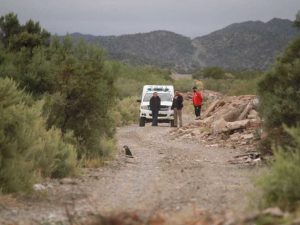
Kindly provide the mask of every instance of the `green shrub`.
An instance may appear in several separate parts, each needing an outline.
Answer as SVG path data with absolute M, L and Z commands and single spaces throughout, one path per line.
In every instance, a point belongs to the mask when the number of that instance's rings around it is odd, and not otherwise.
M 300 184 L 300 126 L 296 127 L 298 128 L 288 129 L 287 128 L 287 132 L 291 137 L 293 147 L 290 146 L 286 147 L 281 147 L 277 148 L 274 152 L 275 160 L 273 164 L 269 173 L 261 178 L 260 185 L 264 192 L 263 205 L 266 206 L 274 205 L 278 205 L 284 208 L 293 208 L 296 204 L 300 202 L 300 194 L 299 190 Z
M 224 79 L 225 77 L 225 72 L 222 68 L 218 67 L 208 67 L 201 69 L 193 73 L 192 75 L 194 79 Z
M 60 132 L 54 128 L 49 131 L 45 130 L 45 123 L 41 115 L 41 104 L 34 104 L 30 97 L 23 92 L 25 91 L 19 91 L 16 84 L 10 78 L 0 79 L 0 171 L 0 189 L 4 192 L 14 192 L 30 190 L 34 182 L 41 177 L 51 176 L 60 177 L 74 174 L 76 165 L 76 153 L 74 148 L 70 145 L 66 144 L 61 140 Z
M 177 90 L 181 92 L 186 92 L 191 91 L 193 86 L 195 86 L 195 84 L 194 80 L 190 79 L 178 79 L 180 80 L 175 80 L 173 84 L 174 84 L 175 91 L 176 90 Z
M 205 89 L 220 92 L 227 95 L 241 95 L 256 94 L 257 90 L 257 86 L 258 80 L 257 78 L 255 79 L 234 79 L 230 80 L 226 79 L 207 79 L 203 80 L 204 86 Z
M 114 152 L 116 152 L 117 149 L 116 144 L 116 140 L 113 138 L 106 137 L 102 137 L 100 140 L 101 156 L 105 158 L 107 158 L 111 156 Z
M 119 64 L 118 76 L 115 83 L 116 88 L 117 92 L 119 98 L 124 98 L 132 96 L 140 96 L 142 91 L 143 86 L 149 84 L 171 84 L 172 82 L 171 75 L 170 71 L 163 70 L 157 69 L 150 67 L 133 67 L 121 64 Z
M 113 108 L 112 113 L 113 117 L 115 121 L 116 126 L 120 127 L 122 126 L 131 124 L 136 123 L 138 122 L 139 114 L 139 104 L 137 101 L 138 97 L 132 96 L 133 97 L 128 97 L 118 101 L 117 102 L 116 106 Z
M 35 158 L 36 168 L 43 174 L 40 174 L 44 177 L 60 178 L 68 176 L 72 176 L 76 174 L 77 155 L 74 146 L 70 144 L 63 142 L 61 138 L 61 134 L 59 130 L 55 128 L 51 128 L 51 129 L 47 131 L 44 129 L 45 125 L 45 121 L 41 120 L 42 123 L 38 125 L 43 128 L 40 131 L 40 135 L 43 135 L 43 139 L 40 144 L 44 147 L 38 152 L 40 152 Z
M 72 131 L 76 138 L 78 155 L 80 157 L 101 157 L 102 151 L 99 142 L 102 137 L 106 136 L 112 138 L 115 132 L 115 129 L 112 118 L 107 115 L 109 111 L 115 103 L 116 92 L 114 86 L 114 78 L 115 74 L 112 74 L 111 67 L 107 67 L 102 50 L 93 46 L 81 42 L 77 46 L 73 46 L 72 41 L 67 37 L 61 46 L 59 45 L 52 49 L 53 53 L 51 63 L 56 66 L 55 75 L 55 88 L 57 92 L 47 96 L 46 103 L 44 111 L 47 116 L 47 127 L 50 128 L 54 126 L 60 128 L 63 137 L 68 131 Z
M 115 85 L 117 90 L 118 96 L 121 99 L 126 98 L 132 96 L 136 96 L 141 95 L 144 83 L 144 82 L 126 78 L 121 77 L 116 80 Z
M 260 111 L 264 121 L 265 130 L 269 133 L 269 137 L 275 144 L 284 145 L 289 144 L 290 141 L 281 124 L 285 124 L 289 127 L 295 126 L 300 123 L 300 94 L 299 90 L 300 78 L 300 38 L 298 38 L 288 47 L 282 57 L 277 62 L 272 70 L 265 74 L 264 78 L 259 83 L 258 88 L 258 92 L 260 99 Z

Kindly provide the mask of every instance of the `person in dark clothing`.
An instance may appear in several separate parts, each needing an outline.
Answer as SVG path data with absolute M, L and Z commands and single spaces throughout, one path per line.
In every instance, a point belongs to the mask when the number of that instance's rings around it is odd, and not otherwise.
M 201 110 L 203 99 L 201 92 L 197 91 L 197 87 L 193 87 L 193 92 L 194 92 L 192 100 L 193 102 L 194 108 L 195 110 L 196 120 L 200 119 Z
M 179 91 L 176 91 L 175 94 L 171 108 L 172 109 L 174 110 L 174 127 L 177 127 L 178 125 L 178 119 L 179 121 L 179 127 L 182 127 L 182 114 L 183 102 L 183 98 Z
M 150 109 L 152 112 L 152 126 L 157 126 L 158 124 L 158 113 L 160 109 L 160 106 L 161 100 L 156 91 L 155 93 L 154 91 L 153 95 L 150 100 Z

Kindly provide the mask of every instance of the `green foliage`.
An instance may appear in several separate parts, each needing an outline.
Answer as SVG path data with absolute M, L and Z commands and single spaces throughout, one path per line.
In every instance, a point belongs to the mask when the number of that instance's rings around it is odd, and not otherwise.
M 186 78 L 187 79 L 183 79 L 175 80 L 173 84 L 174 84 L 175 91 L 176 90 L 177 90 L 181 92 L 186 92 L 191 91 L 192 87 L 196 85 L 195 84 L 194 80 Z
M 278 205 L 284 208 L 294 208 L 299 203 L 300 199 L 299 184 L 300 186 L 300 129 L 300 94 L 299 90 L 300 78 L 300 37 L 289 45 L 282 57 L 278 59 L 273 69 L 265 74 L 264 78 L 259 82 L 258 91 L 260 98 L 260 108 L 261 114 L 264 120 L 264 127 L 268 134 L 268 139 L 264 140 L 263 150 L 268 150 L 272 144 L 275 160 L 272 166 L 269 174 L 262 178 L 260 184 L 264 192 L 263 201 L 264 205 Z
M 2 42 L 4 47 L 14 51 L 19 51 L 23 48 L 27 48 L 31 53 L 33 49 L 38 46 L 48 46 L 50 42 L 50 33 L 45 30 L 41 28 L 39 22 L 35 22 L 31 20 L 27 21 L 25 25 L 20 25 L 16 14 L 11 13 L 7 14 L 7 15 L 0 17 L 0 39 Z
M 225 71 L 221 68 L 217 67 L 207 67 L 193 73 L 192 75 L 194 79 L 205 79 L 209 78 L 216 79 L 224 79 L 225 75 Z
M 210 67 L 197 72 L 193 74 L 194 79 L 198 79 L 203 78 L 204 88 L 210 90 L 220 92 L 227 95 L 239 95 L 256 94 L 257 88 L 257 84 L 261 76 L 261 73 L 256 71 L 224 71 L 223 69 L 216 67 Z
M 289 46 L 282 57 L 278 61 L 272 70 L 265 74 L 264 78 L 259 83 L 258 88 L 261 104 L 260 110 L 263 117 L 266 131 L 270 134 L 269 137 L 277 144 L 287 144 L 290 142 L 288 138 L 279 138 L 287 135 L 281 124 L 285 124 L 290 127 L 300 123 L 300 94 L 299 90 L 300 78 L 300 38 L 298 38 Z
M 21 31 L 21 27 L 19 23 L 19 21 L 16 14 L 12 13 L 10 13 L 3 16 L 1 16 L 0 19 L 0 40 L 5 48 L 8 47 L 10 38 L 17 34 Z
M 260 184 L 264 192 L 263 202 L 265 206 L 274 205 L 278 205 L 284 208 L 289 208 L 295 206 L 300 200 L 300 191 L 299 193 L 300 179 L 300 126 L 292 129 L 287 129 L 287 132 L 290 136 L 292 141 L 292 146 L 286 146 L 277 148 L 274 152 L 275 160 L 272 166 L 271 170 L 268 174 L 261 178 Z
M 217 79 L 207 79 L 203 81 L 204 83 L 204 88 L 208 90 L 211 90 L 223 93 L 227 95 L 241 95 L 256 94 L 257 88 L 258 79 L 256 78 L 247 80 L 243 79 L 237 79 L 227 80 L 221 79 L 215 80 Z
M 46 103 L 44 109 L 44 116 L 47 117 L 47 130 L 55 127 L 60 128 L 62 138 L 70 131 L 74 134 L 75 142 L 79 157 L 90 157 L 101 156 L 102 150 L 100 144 L 100 139 L 105 136 L 112 138 L 115 130 L 112 118 L 108 117 L 108 113 L 114 102 L 116 94 L 114 87 L 114 75 L 116 72 L 115 67 L 108 65 L 105 61 L 104 55 L 102 50 L 82 42 L 74 45 L 72 39 L 67 35 L 61 42 L 56 36 L 49 45 L 49 33 L 40 27 L 40 23 L 29 20 L 16 32 L 7 39 L 8 43 L 5 54 L 1 57 L 0 72 L 0 77 L 10 77 L 19 83 L 20 87 L 33 95 L 34 99 L 41 99 L 45 96 Z M 7 21 L 3 19 L 3 25 Z M 15 15 L 14 19 L 18 21 Z
M 74 174 L 76 162 L 76 153 L 73 147 L 63 142 L 60 137 L 60 132 L 54 128 L 48 131 L 45 128 L 45 123 L 41 115 L 41 108 L 40 104 L 35 103 L 31 98 L 22 91 L 17 90 L 17 85 L 10 78 L 0 79 L 0 147 L 0 187 L 3 192 L 10 192 L 25 191 L 31 189 L 33 182 L 41 176 L 44 177 L 48 176 L 61 177 Z
M 102 152 L 99 142 L 101 137 L 105 136 L 112 137 L 114 133 L 114 129 L 113 120 L 108 117 L 108 112 L 113 105 L 116 93 L 114 87 L 114 78 L 112 73 L 106 67 L 102 50 L 86 44 L 82 43 L 74 47 L 68 38 L 61 44 L 63 45 L 50 50 L 53 51 L 51 62 L 56 65 L 55 78 L 55 88 L 57 92 L 48 96 L 45 111 L 48 112 L 48 119 L 47 123 L 49 128 L 53 126 L 60 128 L 64 136 L 68 130 L 72 130 L 78 142 L 78 152 L 80 157 L 94 157 L 101 156 Z
M 123 98 L 131 96 L 138 96 L 141 94 L 143 86 L 147 84 L 171 84 L 172 80 L 170 76 L 170 71 L 166 70 L 161 70 L 149 67 L 132 67 L 121 64 L 119 64 L 118 72 L 118 76 L 116 82 L 116 87 L 119 98 Z
M 105 158 L 109 158 L 115 151 L 116 153 L 117 148 L 116 147 L 116 140 L 113 138 L 108 137 L 104 136 L 102 138 L 101 136 L 100 142 L 101 156 Z
M 139 118 L 139 107 L 140 103 L 137 102 L 138 97 L 132 96 L 131 97 L 127 97 L 121 100 L 118 100 L 115 107 L 111 110 L 113 111 L 111 112 L 115 122 L 116 126 L 120 127 L 121 126 L 137 123 Z

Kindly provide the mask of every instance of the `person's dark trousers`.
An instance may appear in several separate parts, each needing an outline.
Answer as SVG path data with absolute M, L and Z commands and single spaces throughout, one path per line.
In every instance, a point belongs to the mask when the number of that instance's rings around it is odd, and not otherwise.
M 197 106 L 194 106 L 195 112 L 196 117 L 200 117 L 201 111 L 201 105 Z
M 157 126 L 158 124 L 158 111 L 154 110 L 152 112 L 152 126 Z

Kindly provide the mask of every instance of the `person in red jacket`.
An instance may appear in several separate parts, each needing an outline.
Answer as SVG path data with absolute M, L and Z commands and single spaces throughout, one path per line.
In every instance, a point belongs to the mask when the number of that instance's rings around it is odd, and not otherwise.
M 197 91 L 197 87 L 193 87 L 193 92 L 194 92 L 192 100 L 193 102 L 194 108 L 195 110 L 196 120 L 200 119 L 201 109 L 202 104 L 203 100 L 203 99 L 202 95 L 200 91 Z

